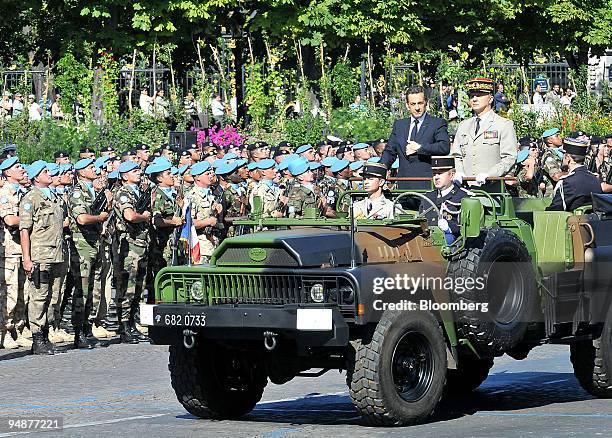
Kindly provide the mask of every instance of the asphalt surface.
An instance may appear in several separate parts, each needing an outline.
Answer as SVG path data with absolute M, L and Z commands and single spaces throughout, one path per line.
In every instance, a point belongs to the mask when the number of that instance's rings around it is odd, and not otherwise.
M 167 368 L 167 346 L 135 345 L 112 345 L 108 348 L 85 351 L 75 351 L 48 357 L 33 357 L 26 352 L 0 350 L 1 397 L 0 402 L 0 437 L 15 436 L 18 432 L 8 429 L 8 421 L 17 418 L 38 418 L 61 417 L 64 430 L 57 432 L 28 431 L 29 436 L 112 437 L 132 436 L 161 437 L 304 437 L 416 436 L 421 437 L 501 437 L 612 436 L 612 400 L 595 399 L 581 389 L 573 375 L 567 346 L 545 346 L 532 351 L 525 361 L 516 361 L 506 356 L 497 359 L 489 378 L 477 391 L 465 397 L 443 401 L 430 423 L 404 428 L 376 428 L 365 426 L 353 410 L 344 382 L 345 375 L 335 371 L 318 378 L 298 378 L 282 386 L 269 384 L 262 399 L 253 412 L 240 421 L 214 421 L 198 419 L 185 412 L 174 396 Z

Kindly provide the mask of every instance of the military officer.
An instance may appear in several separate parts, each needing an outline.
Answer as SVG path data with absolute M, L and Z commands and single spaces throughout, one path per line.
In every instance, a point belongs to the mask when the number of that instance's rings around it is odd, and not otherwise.
M 49 187 L 52 181 L 45 161 L 37 160 L 28 167 L 28 177 L 32 183 L 30 191 L 24 195 L 19 206 L 19 223 L 23 268 L 28 280 L 29 301 L 28 306 L 28 318 L 33 339 L 32 354 L 52 354 L 63 351 L 48 340 L 49 329 L 54 323 L 54 317 L 59 311 L 62 299 L 60 295 L 65 277 L 65 260 L 63 231 L 64 211 L 59 197 L 52 193 Z
M 187 194 L 191 203 L 193 222 L 197 232 L 200 251 L 200 264 L 206 264 L 209 262 L 213 252 L 219 243 L 219 235 L 217 226 L 219 222 L 219 216 L 222 212 L 222 206 L 215 202 L 215 197 L 212 192 L 211 188 L 214 177 L 214 173 L 210 164 L 206 160 L 193 165 L 191 169 L 191 173 L 194 178 L 194 186 Z
M 513 122 L 498 115 L 492 110 L 494 87 L 493 81 L 487 78 L 475 78 L 467 81 L 465 87 L 470 99 L 469 104 L 475 116 L 461 122 L 456 133 L 450 154 L 455 158 L 456 173 L 455 177 L 457 181 L 462 180 L 463 176 L 476 176 L 476 185 L 484 185 L 487 177 L 499 177 L 507 174 L 516 161 L 517 147 L 517 140 Z M 488 183 L 482 188 L 491 191 L 499 191 L 502 186 L 498 183 Z
M 563 143 L 560 133 L 559 128 L 550 128 L 542 133 L 542 138 L 544 149 L 540 158 L 540 166 L 543 178 L 539 188 L 543 193 L 544 196 L 548 197 L 552 196 L 554 187 L 561 177 L 567 173 L 562 170 L 562 159 L 556 151 Z
M 393 207 L 393 202 L 385 197 L 382 191 L 384 186 L 387 173 L 387 168 L 383 163 L 366 162 L 363 168 L 364 188 L 368 194 L 367 198 L 358 201 L 353 204 L 353 214 L 356 219 L 387 219 L 392 217 Z M 396 213 L 401 211 L 399 206 L 396 206 Z
M 276 182 L 276 180 L 279 176 L 274 159 L 266 159 L 258 162 L 258 167 L 261 172 L 261 179 L 253 191 L 253 197 L 259 197 L 262 205 L 262 217 L 284 217 L 283 211 L 288 201 L 287 197 L 282 194 Z M 253 203 L 251 203 L 251 208 L 253 211 Z
M 315 191 L 315 187 L 313 183 L 314 179 L 314 174 L 311 168 L 310 163 L 307 159 L 302 157 L 294 160 L 289 163 L 288 169 L 292 176 L 296 179 L 296 183 L 292 185 L 288 195 L 288 217 L 292 218 L 304 216 L 306 209 L 316 209 L 319 205 L 319 197 Z
M 588 147 L 586 143 L 570 138 L 564 138 L 562 149 L 564 153 L 563 163 L 568 169 L 568 174 L 560 178 L 554 189 L 553 198 L 551 203 L 547 210 L 552 211 L 572 211 L 581 206 L 591 204 L 591 193 L 602 193 L 601 186 L 597 176 L 589 172 L 583 164 Z
M 425 194 L 440 211 L 439 217 L 433 209 L 426 214 L 429 225 L 434 225 L 439 227 L 445 234 L 445 238 L 448 244 L 451 244 L 459 234 L 459 229 L 461 205 L 461 199 L 472 194 L 453 182 L 455 175 L 455 159 L 451 156 L 432 156 L 432 163 L 433 181 L 435 189 Z M 421 206 L 421 212 L 429 210 L 430 204 L 422 201 Z
M 607 136 L 605 144 L 600 146 L 602 150 L 602 160 L 597 173 L 598 173 L 601 183 L 603 193 L 612 193 L 612 158 L 611 154 L 612 150 L 612 136 Z
M 0 166 L 0 171 L 5 179 L 4 185 L 0 189 L 0 212 L 1 231 L 3 245 L 0 249 L 0 269 L 4 281 L 0 282 L 0 348 L 13 349 L 20 347 L 31 347 L 32 343 L 25 335 L 31 335 L 25 325 L 25 304 L 24 287 L 25 277 L 22 264 L 19 230 L 19 202 L 25 191 L 21 183 L 28 177 L 16 155 L 4 160 Z
M 114 194 L 113 209 L 116 220 L 116 235 L 113 244 L 113 254 L 114 274 L 116 285 L 116 298 L 118 319 L 120 324 L 118 331 L 121 343 L 137 343 L 148 338 L 136 329 L 135 317 L 142 293 L 148 259 L 148 250 L 149 238 L 148 225 L 151 219 L 151 212 L 146 209 L 142 211 L 136 210 L 142 195 L 140 190 L 141 176 L 140 166 L 135 161 L 127 160 L 120 165 L 118 170 L 122 185 Z
M 97 194 L 94 188 L 94 182 L 97 177 L 93 159 L 88 158 L 77 161 L 74 168 L 78 175 L 77 181 L 68 201 L 69 207 L 70 227 L 72 232 L 70 266 L 74 281 L 72 321 L 75 332 L 74 339 L 74 348 L 92 348 L 99 345 L 99 341 L 93 334 L 93 317 L 102 297 L 101 282 L 96 281 L 94 273 L 101 268 L 103 261 L 101 251 L 100 238 L 103 224 L 109 217 L 108 209 L 112 200 L 112 195 L 109 190 L 104 190 Z M 105 198 L 106 208 L 96 202 L 99 196 Z

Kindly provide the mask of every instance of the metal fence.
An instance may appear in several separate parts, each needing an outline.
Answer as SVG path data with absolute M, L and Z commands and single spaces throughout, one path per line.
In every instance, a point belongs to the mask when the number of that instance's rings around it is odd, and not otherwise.
M 541 64 L 531 63 L 525 68 L 518 64 L 492 64 L 487 67 L 487 71 L 491 72 L 490 77 L 497 82 L 499 80 L 513 75 L 518 81 L 518 90 L 521 91 L 526 84 L 530 86 L 530 91 L 533 91 L 535 79 L 547 79 L 550 87 L 557 84 L 564 88 L 570 86 L 571 79 L 569 75 L 570 69 L 567 63 L 545 63 Z

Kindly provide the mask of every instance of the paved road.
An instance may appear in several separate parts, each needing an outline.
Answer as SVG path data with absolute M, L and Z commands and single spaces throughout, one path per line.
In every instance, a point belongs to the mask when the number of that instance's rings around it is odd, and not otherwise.
M 406 428 L 372 428 L 363 425 L 352 408 L 344 383 L 344 375 L 332 371 L 317 379 L 298 378 L 282 386 L 269 384 L 262 400 L 253 412 L 241 421 L 210 421 L 197 419 L 187 413 L 176 400 L 170 386 L 167 368 L 167 347 L 146 345 L 113 345 L 108 348 L 89 351 L 75 351 L 50 357 L 33 357 L 24 353 L 0 351 L 0 373 L 2 385 L 0 404 L 0 420 L 16 416 L 63 416 L 64 428 L 62 433 L 44 433 L 43 437 L 62 436 L 78 437 L 105 436 L 187 437 L 192 436 L 244 437 L 308 437 L 413 436 L 438 438 L 449 436 L 498 437 L 612 436 L 612 400 L 596 400 L 581 389 L 572 374 L 568 350 L 566 346 L 545 346 L 533 351 L 527 360 L 519 362 L 505 356 L 498 359 L 487 382 L 471 395 L 460 399 L 444 401 L 430 423 Z M 2 430 L 0 437 L 13 435 Z

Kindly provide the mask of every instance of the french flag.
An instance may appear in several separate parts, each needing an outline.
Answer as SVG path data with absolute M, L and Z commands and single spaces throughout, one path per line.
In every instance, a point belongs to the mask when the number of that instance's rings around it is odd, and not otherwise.
M 184 225 L 182 226 L 180 240 L 187 242 L 189 250 L 191 257 L 191 262 L 196 264 L 200 262 L 201 257 L 199 243 L 197 234 L 195 226 L 192 219 L 191 210 L 191 201 L 188 197 L 185 205 L 185 209 L 184 213 L 185 221 Z

